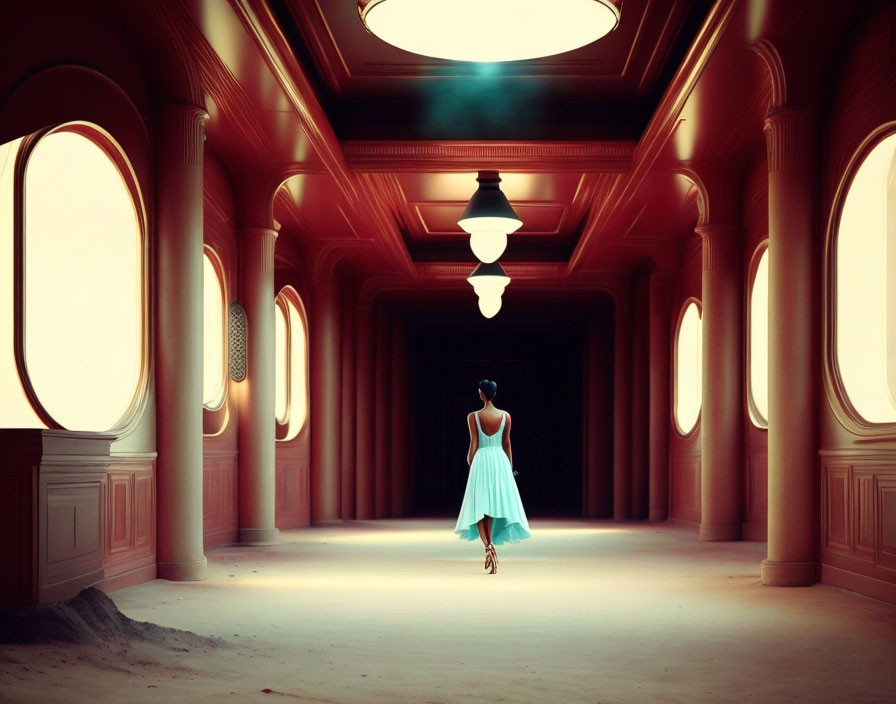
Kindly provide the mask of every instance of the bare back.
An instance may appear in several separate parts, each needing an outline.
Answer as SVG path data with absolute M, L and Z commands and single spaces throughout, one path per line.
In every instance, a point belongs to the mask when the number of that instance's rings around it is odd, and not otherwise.
M 484 435 L 492 435 L 500 430 L 502 422 L 504 422 L 504 430 L 502 438 L 502 446 L 511 463 L 513 462 L 512 449 L 510 440 L 511 422 L 510 414 L 489 404 L 484 409 L 468 414 L 467 420 L 470 437 L 470 445 L 467 456 L 468 466 L 479 447 L 479 438 L 475 424 L 478 416 L 479 425 Z
M 491 435 L 498 431 L 504 416 L 506 412 L 491 406 L 478 412 L 480 424 L 483 432 L 487 435 Z

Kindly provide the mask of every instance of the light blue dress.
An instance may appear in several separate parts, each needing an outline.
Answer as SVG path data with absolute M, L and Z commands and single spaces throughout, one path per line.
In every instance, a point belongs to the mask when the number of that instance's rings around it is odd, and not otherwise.
M 502 442 L 507 414 L 503 414 L 499 429 L 493 435 L 484 435 L 480 424 L 479 413 L 474 413 L 478 436 L 478 447 L 471 464 L 465 492 L 455 530 L 461 540 L 478 540 L 479 535 L 476 523 L 486 515 L 493 517 L 491 538 L 493 544 L 516 543 L 531 536 L 527 520 L 509 459 L 503 449 Z

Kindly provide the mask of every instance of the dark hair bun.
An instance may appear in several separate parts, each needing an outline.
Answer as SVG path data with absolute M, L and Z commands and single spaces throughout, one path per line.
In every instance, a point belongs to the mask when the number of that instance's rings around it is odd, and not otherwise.
M 497 390 L 497 386 L 496 382 L 489 380 L 483 380 L 479 382 L 478 387 L 479 389 L 488 400 L 491 400 L 495 395 Z

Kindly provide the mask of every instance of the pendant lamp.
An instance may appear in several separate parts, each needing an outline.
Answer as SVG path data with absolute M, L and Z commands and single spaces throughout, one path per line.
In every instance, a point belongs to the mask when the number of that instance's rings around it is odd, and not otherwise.
M 358 10 L 362 21 L 370 32 L 389 44 L 416 54 L 455 61 L 488 62 L 515 61 L 549 56 L 573 50 L 600 39 L 614 29 L 619 23 L 620 13 L 613 0 L 358 0 Z
M 478 188 L 469 201 L 458 224 L 466 232 L 470 234 L 470 245 L 473 252 L 480 261 L 487 263 L 495 262 L 503 253 L 507 245 L 507 235 L 519 229 L 523 224 L 499 188 L 500 178 L 497 171 L 480 171 L 477 178 Z
M 499 311 L 502 304 L 502 296 L 506 286 L 510 283 L 510 279 L 499 263 L 480 263 L 466 280 L 472 285 L 478 299 L 479 310 L 485 318 L 493 318 Z

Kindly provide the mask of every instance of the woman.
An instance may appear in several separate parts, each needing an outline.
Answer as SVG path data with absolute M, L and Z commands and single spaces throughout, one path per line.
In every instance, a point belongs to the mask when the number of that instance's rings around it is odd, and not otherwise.
M 485 568 L 491 574 L 496 573 L 498 561 L 495 546 L 505 542 L 516 543 L 531 536 L 526 516 L 512 472 L 512 453 L 510 439 L 511 419 L 509 414 L 493 406 L 497 386 L 494 381 L 484 380 L 479 383 L 479 395 L 484 404 L 480 411 L 468 414 L 467 420 L 470 439 L 467 461 L 470 468 L 465 493 L 455 531 L 462 540 L 475 540 L 478 534 L 485 547 Z

